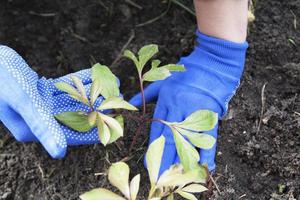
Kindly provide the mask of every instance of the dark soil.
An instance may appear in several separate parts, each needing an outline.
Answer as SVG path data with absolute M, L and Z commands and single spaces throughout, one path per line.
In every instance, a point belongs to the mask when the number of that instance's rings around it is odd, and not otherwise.
M 214 178 L 219 188 L 220 194 L 215 187 L 210 194 L 206 194 L 207 198 L 216 199 L 300 199 L 300 30 L 300 0 L 283 1 L 277 0 L 264 0 L 257 3 L 255 11 L 256 21 L 250 27 L 248 40 L 250 44 L 247 60 L 247 66 L 240 89 L 232 101 L 228 116 L 222 123 L 218 143 L 217 168 Z M 165 62 L 176 62 L 180 56 L 188 54 L 192 48 L 194 39 L 195 21 L 192 15 L 175 5 L 171 5 L 170 10 L 165 15 L 155 22 L 142 27 L 134 27 L 163 13 L 169 7 L 160 0 L 136 1 L 143 9 L 141 10 L 125 1 L 109 0 L 93 0 L 88 3 L 84 0 L 71 1 L 45 0 L 41 1 L 33 0 L 1 0 L 0 5 L 0 42 L 17 50 L 39 74 L 48 77 L 56 77 L 88 67 L 96 61 L 111 66 L 112 70 L 120 77 L 122 91 L 128 100 L 137 90 L 135 71 L 129 62 L 116 59 L 129 39 L 134 38 L 126 48 L 136 50 L 147 43 L 157 43 L 160 47 L 160 58 Z M 147 142 L 148 126 L 142 128 L 142 136 L 138 138 L 133 156 L 128 158 L 128 147 L 138 124 L 132 121 L 126 123 L 126 135 L 124 139 L 106 148 L 100 145 L 69 147 L 67 156 L 60 160 L 52 160 L 38 143 L 20 143 L 15 141 L 4 126 L 0 126 L 0 199 L 26 200 L 31 199 L 43 200 L 78 199 L 79 194 L 96 187 L 110 187 L 105 176 L 95 176 L 95 173 L 105 172 L 111 163 L 125 158 L 132 169 L 132 176 L 141 172 L 143 185 L 140 194 L 147 195 L 147 176 L 142 163 L 142 156 L 145 151 Z M 279 185 L 285 188 L 280 194 Z M 192 5 L 190 0 L 185 3 Z M 261 90 L 265 84 L 265 91 Z

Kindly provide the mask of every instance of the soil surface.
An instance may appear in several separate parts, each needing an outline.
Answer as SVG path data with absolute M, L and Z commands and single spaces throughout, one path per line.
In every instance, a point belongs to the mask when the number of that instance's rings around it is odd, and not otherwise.
M 300 34 L 300 0 L 283 1 L 279 0 L 258 1 L 255 10 L 256 21 L 250 26 L 248 41 L 250 45 L 246 68 L 240 88 L 231 102 L 229 113 L 221 125 L 220 135 L 218 140 L 217 169 L 213 176 L 219 189 L 214 189 L 201 198 L 208 199 L 300 199 Z M 160 58 L 165 62 L 176 62 L 180 57 L 189 53 L 194 45 L 195 18 L 176 4 L 172 4 L 167 12 L 168 4 L 158 0 L 144 1 L 136 0 L 134 5 L 128 1 L 106 0 L 92 0 L 88 3 L 84 0 L 71 1 L 45 0 L 1 0 L 0 5 L 0 43 L 8 45 L 18 51 L 25 59 L 41 76 L 56 77 L 82 69 L 90 67 L 92 63 L 99 62 L 110 66 L 121 80 L 121 89 L 128 100 L 137 90 L 135 71 L 129 62 L 118 59 L 124 46 L 134 51 L 146 44 L 155 43 L 160 46 Z M 78 146 L 68 148 L 68 154 L 64 159 L 52 160 L 38 143 L 17 143 L 4 126 L 0 125 L 0 200 L 47 200 L 78 199 L 79 194 L 96 187 L 110 187 L 105 176 L 94 174 L 105 172 L 111 163 L 125 158 L 132 169 L 131 175 L 142 173 L 141 199 L 145 199 L 148 187 L 146 174 L 142 162 L 148 139 L 149 125 L 142 128 L 142 132 L 136 143 L 134 153 L 128 158 L 128 147 L 139 123 L 128 119 L 126 125 L 126 136 L 116 144 L 111 145 L 106 148 L 100 145 Z M 192 7 L 192 1 L 184 1 L 188 6 Z M 148 21 L 161 15 L 156 22 Z

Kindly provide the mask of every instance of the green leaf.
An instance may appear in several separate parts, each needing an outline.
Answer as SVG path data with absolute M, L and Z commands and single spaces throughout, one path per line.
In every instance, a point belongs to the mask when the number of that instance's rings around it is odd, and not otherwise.
M 198 163 L 200 159 L 199 153 L 197 151 L 189 142 L 185 140 L 183 136 L 179 133 L 178 133 L 176 129 L 172 128 L 171 129 L 173 133 L 176 147 L 182 166 L 183 164 L 184 169 L 186 172 L 194 169 L 198 167 Z
M 80 194 L 80 199 L 83 200 L 126 200 L 126 199 L 108 190 L 103 188 L 98 188 L 100 189 L 94 189 L 81 195 Z
M 182 72 L 186 70 L 184 66 L 185 65 L 173 64 L 168 64 L 160 67 L 163 68 L 170 70 L 168 71 L 171 71 Z
M 93 127 L 96 126 L 97 118 L 98 114 L 99 113 L 95 111 L 88 114 L 88 121 L 89 125 Z
M 96 63 L 92 68 L 92 78 L 93 82 L 96 80 L 100 81 L 99 82 L 98 84 L 100 84 L 102 89 L 101 92 L 102 96 L 106 99 L 113 96 L 119 96 L 120 94 L 117 78 L 111 71 L 107 66 Z
M 73 98 L 81 102 L 81 96 L 79 92 L 72 86 L 67 83 L 63 82 L 57 82 L 59 83 L 55 83 L 55 87 L 60 90 L 67 93 Z
M 165 143 L 165 139 L 164 136 L 160 136 L 159 138 L 154 141 L 150 144 L 148 149 L 146 153 L 146 158 L 147 168 L 150 180 L 152 186 L 155 185 L 156 182 L 158 178 L 161 162 L 162 157 Z
M 138 60 L 132 51 L 128 50 L 125 50 L 123 55 L 125 55 L 123 56 L 133 61 L 139 73 L 141 73 L 140 69 L 140 67 L 141 69 L 140 64 Z
M 217 123 L 218 121 L 218 114 L 208 110 L 199 110 L 193 113 L 189 116 L 182 122 L 178 123 L 179 122 L 172 123 L 168 123 L 177 127 L 193 131 L 197 132 L 204 131 L 208 131 L 213 129 Z
M 84 86 L 82 82 L 77 76 L 71 75 L 71 78 L 74 84 L 79 92 L 81 96 L 82 102 L 83 102 L 88 105 L 89 104 L 88 100 Z
M 192 194 L 187 192 L 181 191 L 183 190 L 179 190 L 175 193 L 177 193 L 184 198 L 190 200 L 197 200 L 197 198 Z
M 192 193 L 200 193 L 208 190 L 207 188 L 202 185 L 198 184 L 192 184 L 187 186 L 183 188 L 182 187 L 182 191 Z
M 193 170 L 198 172 L 197 176 L 196 174 L 195 177 L 196 175 L 196 180 L 193 182 L 197 183 L 200 183 L 205 184 L 207 182 L 208 172 L 207 167 L 203 165 L 200 165 L 200 164 Z
M 102 88 L 99 80 L 97 79 L 92 82 L 90 94 L 91 103 L 93 106 L 95 102 L 100 95 L 101 94 Z
M 123 193 L 126 198 L 130 199 L 129 177 L 129 174 L 130 170 L 127 164 L 123 162 L 119 162 L 112 164 L 108 171 L 108 178 L 111 184 L 116 187 Z
M 196 182 L 205 182 L 206 179 L 200 178 L 198 177 L 203 176 L 199 173 L 202 172 L 197 169 L 193 170 L 192 170 L 185 173 L 177 171 L 179 172 L 176 173 L 164 172 L 159 179 L 157 183 L 157 187 L 173 187 L 182 186 Z
M 110 133 L 111 135 L 109 143 L 110 144 L 114 142 L 121 137 L 122 137 L 121 132 L 119 132 L 114 129 L 110 128 Z M 120 116 L 116 116 L 115 119 L 120 125 L 123 131 L 124 129 L 124 119 L 122 115 L 118 115 Z
M 124 123 L 120 117 L 115 119 L 106 115 L 99 113 L 101 117 L 105 122 L 108 126 L 110 131 L 113 135 L 109 143 L 110 143 L 115 140 L 122 136 L 123 136 L 124 128 L 123 130 Z
M 138 109 L 124 100 L 123 98 L 119 97 L 110 97 L 106 99 L 105 99 L 97 109 L 99 110 L 112 109 L 119 109 L 134 110 L 138 110 Z
M 157 59 L 155 60 L 153 60 L 151 64 L 151 69 L 155 69 L 160 65 L 161 61 Z
M 108 127 L 103 120 L 99 114 L 97 118 L 97 123 L 98 135 L 101 143 L 105 146 L 107 145 L 110 139 L 110 131 Z
M 90 125 L 89 121 L 88 116 L 86 113 L 80 112 L 62 112 L 64 113 L 57 114 L 54 116 L 56 120 L 57 120 L 66 126 L 76 131 L 81 132 L 86 132 L 95 127 L 91 125 Z
M 140 180 L 140 174 L 137 175 L 131 180 L 130 185 L 130 195 L 131 199 L 129 200 L 136 200 L 137 195 L 139 190 Z
M 154 68 L 156 69 L 152 69 L 147 72 L 143 75 L 143 80 L 146 81 L 151 81 L 151 82 L 159 80 L 163 80 L 172 75 L 171 74 L 168 69 L 162 68 Z
M 216 143 L 216 139 L 212 136 L 204 133 L 199 133 L 183 129 L 179 128 L 176 128 L 178 132 L 179 132 L 183 135 L 187 137 L 192 144 L 197 147 L 203 149 L 211 149 L 214 145 Z
M 174 200 L 174 194 L 172 192 L 167 198 L 167 200 Z
M 140 72 L 144 69 L 143 68 L 148 61 L 156 54 L 158 53 L 158 45 L 152 44 L 148 45 L 147 45 L 141 48 L 138 53 L 139 57 L 139 70 Z

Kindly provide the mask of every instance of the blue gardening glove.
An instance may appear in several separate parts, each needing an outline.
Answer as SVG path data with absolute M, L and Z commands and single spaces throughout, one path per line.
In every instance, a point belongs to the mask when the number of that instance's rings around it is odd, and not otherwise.
M 47 80 L 44 78 L 38 79 L 37 75 L 15 51 L 5 46 L 0 46 L 0 83 L 3 87 L 0 91 L 0 119 L 8 128 L 17 140 L 22 141 L 40 141 L 52 157 L 57 158 L 65 156 L 67 144 L 71 145 L 97 143 L 99 141 L 96 129 L 86 133 L 79 133 L 59 124 L 53 117 L 55 114 L 68 111 L 88 111 L 88 107 L 73 99 L 67 94 L 60 92 L 53 84 L 63 81 L 72 84 L 71 80 L 69 75 L 56 79 L 51 79 Z M 91 82 L 91 74 L 90 70 L 83 70 L 74 74 L 82 80 L 88 94 Z M 96 100 L 96 105 L 100 105 L 103 99 L 101 96 Z
M 246 50 L 248 46 L 246 42 L 241 44 L 210 37 L 197 31 L 197 44 L 192 53 L 188 56 L 180 59 L 179 64 L 183 64 L 186 68 L 186 72 L 177 72 L 165 80 L 156 82 L 148 86 L 145 90 L 145 96 L 147 102 L 154 100 L 158 97 L 154 117 L 171 122 L 181 122 L 192 113 L 200 109 L 207 109 L 218 113 L 220 119 L 224 116 L 227 111 L 229 102 L 239 85 L 244 66 Z M 166 140 L 160 172 L 161 173 L 167 169 L 172 165 L 180 162 L 179 158 L 177 154 L 172 133 L 170 129 L 158 122 L 153 122 L 151 126 L 150 143 L 162 135 L 165 135 Z M 207 164 L 210 171 L 215 169 L 215 161 L 216 145 L 207 151 L 200 149 L 200 163 Z M 130 103 L 136 106 L 142 105 L 140 93 L 131 99 Z M 217 138 L 218 124 L 214 129 L 207 133 Z

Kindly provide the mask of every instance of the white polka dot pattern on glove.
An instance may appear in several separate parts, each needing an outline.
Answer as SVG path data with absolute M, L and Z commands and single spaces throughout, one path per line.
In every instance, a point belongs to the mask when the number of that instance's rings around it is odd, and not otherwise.
M 62 112 L 71 111 L 77 111 L 79 110 L 86 111 L 90 110 L 87 106 L 75 100 L 68 95 L 55 88 L 54 84 L 58 82 L 66 82 L 72 85 L 73 84 L 69 75 L 56 79 L 47 79 L 43 77 L 40 80 L 37 75 L 15 51 L 8 47 L 4 46 L 0 46 L 0 81 L 1 85 L 0 96 L 0 119 L 9 129 L 16 138 L 20 141 L 28 141 L 39 140 L 52 157 L 59 158 L 65 155 L 67 144 L 72 145 L 98 143 L 99 140 L 96 128 L 86 133 L 79 133 L 65 126 L 60 124 L 55 120 L 54 115 Z M 82 80 L 88 95 L 90 90 L 91 80 L 91 69 L 86 69 L 73 74 Z M 99 97 L 96 102 L 97 106 L 102 102 L 103 98 Z

